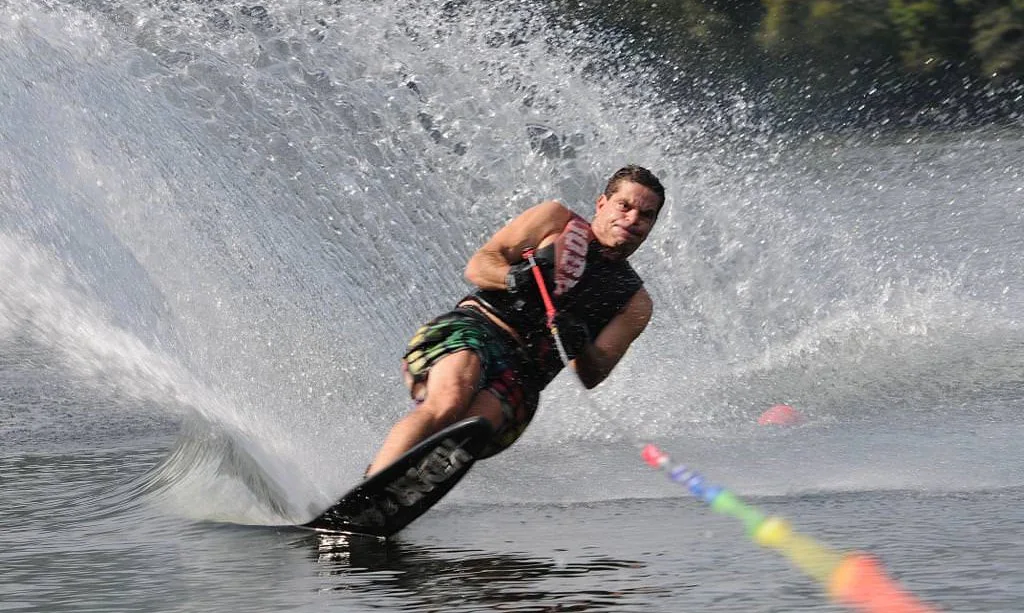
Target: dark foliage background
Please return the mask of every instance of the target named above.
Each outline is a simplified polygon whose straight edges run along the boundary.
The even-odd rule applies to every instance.
[[[723,105],[736,96],[751,102],[758,110],[800,128],[943,126],[955,127],[1024,119],[1024,0],[625,0],[613,4],[598,0],[555,0],[553,5],[560,18],[577,25],[583,23],[626,41],[648,68],[661,71],[667,94],[675,99],[716,98]]]

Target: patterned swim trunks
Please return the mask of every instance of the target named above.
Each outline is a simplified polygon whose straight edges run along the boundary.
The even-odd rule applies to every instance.
[[[413,399],[417,402],[422,401],[429,370],[437,360],[447,355],[468,349],[474,351],[480,359],[482,375],[476,389],[491,393],[499,400],[504,418],[481,457],[491,456],[510,446],[522,433],[532,419],[538,405],[539,393],[535,386],[528,384],[523,375],[525,356],[517,342],[480,312],[470,308],[459,307],[432,320],[420,328],[410,341],[402,361],[403,373]]]

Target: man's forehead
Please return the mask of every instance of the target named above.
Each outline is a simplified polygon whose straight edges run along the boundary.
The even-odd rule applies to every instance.
[[[645,209],[658,209],[659,207],[657,194],[649,188],[640,184],[632,182],[623,182],[612,195],[612,197],[626,202],[629,204]],[[626,185],[635,185],[637,188],[627,188]]]

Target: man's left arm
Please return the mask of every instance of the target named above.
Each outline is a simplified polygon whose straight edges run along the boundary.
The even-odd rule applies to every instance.
[[[633,342],[647,326],[653,311],[653,302],[645,289],[641,288],[627,303],[623,309],[603,328],[593,343],[587,344],[573,362],[577,375],[586,388],[590,389],[602,382],[609,375]]]

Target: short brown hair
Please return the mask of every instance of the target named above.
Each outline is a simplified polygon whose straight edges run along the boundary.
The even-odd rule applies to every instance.
[[[629,181],[637,183],[652,190],[659,198],[658,212],[663,207],[665,200],[665,191],[663,186],[657,177],[646,168],[636,165],[627,165],[614,173],[608,181],[604,193],[605,197],[611,197],[615,192],[622,181]]]

